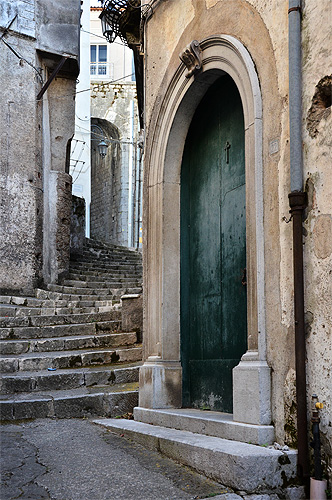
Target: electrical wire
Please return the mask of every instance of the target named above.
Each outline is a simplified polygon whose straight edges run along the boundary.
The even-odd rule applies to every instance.
[[[81,93],[93,90],[94,89],[89,88],[87,89],[85,89],[77,91],[74,93],[68,94],[64,94],[59,96],[53,97],[54,96],[48,98],[50,99],[54,99],[55,100],[64,98],[70,96],[74,96],[80,93]],[[132,74],[129,74],[120,78],[106,82],[102,83],[105,85],[110,85],[130,77],[134,75],[134,73],[130,73]],[[90,85],[94,86],[95,84],[93,83]],[[97,82],[96,82],[96,85],[100,84]]]
[[[44,83],[43,80],[40,70],[39,70],[29,61],[16,51],[2,36],[1,40],[12,52],[20,61],[24,61],[25,62],[31,67],[32,67],[37,74],[42,84]]]
[[[59,100],[68,97],[73,97],[78,94],[80,93],[87,92],[92,90],[94,89],[89,88],[85,89],[68,94],[64,94],[59,96],[48,96],[49,101],[50,100]],[[123,77],[113,80],[107,82],[103,82],[103,85],[110,85],[130,77],[134,75],[134,72]],[[24,103],[31,102],[35,102],[37,101],[35,100],[26,100],[25,98]],[[92,86],[97,85],[99,85],[98,81],[97,83],[92,83]],[[35,67],[34,70],[38,71]],[[129,82],[132,83],[136,83],[134,82]],[[36,102],[41,102],[42,101],[38,101]]]
[[[75,116],[81,121],[89,121],[90,123],[90,118],[83,119],[78,116],[76,112],[75,111]]]
[[[78,125],[76,126],[82,130],[92,133],[96,138],[105,140],[105,137],[108,142],[111,142],[121,144],[131,144],[135,145],[138,143],[135,141],[123,141],[118,139],[110,138],[106,137],[104,136],[106,135],[102,135],[95,132],[91,132],[91,130],[86,129]],[[94,125],[92,122],[91,126],[93,127]]]
[[[76,177],[72,182],[73,185],[77,180],[82,172],[85,162],[82,162],[82,165],[80,170]]]
[[[78,162],[80,162],[80,159],[82,155],[85,148],[86,143],[84,141],[81,148],[81,149],[79,153],[78,158],[77,160],[73,160],[76,162],[73,168],[73,174],[75,170]],[[80,170],[78,174],[73,182],[74,183],[75,183],[81,173],[85,163],[85,161],[82,161],[82,165]]]
[[[107,41],[105,37],[100,35],[98,35],[89,31],[85,30],[82,27],[81,30],[82,31],[89,34],[102,39],[106,42]],[[124,47],[127,47],[124,43],[120,42],[116,42],[114,41],[113,43],[120,45]]]

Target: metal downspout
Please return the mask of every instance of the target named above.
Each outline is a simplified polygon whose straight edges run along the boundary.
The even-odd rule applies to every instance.
[[[289,0],[289,9],[288,13],[289,25],[289,115],[290,137],[290,169],[291,191],[289,195],[290,212],[293,220],[293,252],[295,339],[296,386],[297,408],[298,458],[297,467],[298,476],[308,485],[309,475],[308,430],[307,413],[306,390],[306,353],[304,311],[303,245],[302,224],[304,211],[307,205],[307,197],[303,189],[302,129],[302,69],[301,46],[301,0]]]

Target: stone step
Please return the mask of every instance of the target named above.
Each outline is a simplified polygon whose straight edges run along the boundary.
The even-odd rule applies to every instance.
[[[121,261],[125,260],[132,261],[141,261],[142,259],[140,254],[124,252],[111,251],[111,252],[106,251],[102,250],[94,250],[88,249],[90,250],[83,250],[81,255],[81,259],[91,259],[107,260],[109,259]]]
[[[39,370],[71,368],[107,364],[121,362],[129,362],[140,361],[142,358],[142,350],[141,346],[127,348],[89,349],[84,349],[75,351],[58,351],[34,353],[29,353],[18,355],[8,355],[0,359],[0,371],[3,373],[11,373],[19,371],[34,371]]]
[[[274,428],[272,425],[260,425],[246,424],[233,421],[233,415],[231,414],[214,411],[204,411],[197,409],[190,408],[172,409],[150,409],[139,407],[135,409],[135,417],[138,421],[159,426],[189,431],[230,440],[239,441],[259,445],[270,445],[275,441]]]
[[[112,310],[105,312],[76,314],[40,315],[21,317],[0,317],[0,328],[10,328],[27,326],[28,327],[35,327],[57,325],[68,324],[78,324],[96,322],[100,322],[116,320],[121,321],[121,312],[119,311]]]
[[[118,299],[117,301],[103,301],[106,302],[114,302],[114,304],[101,306],[93,306],[93,301],[85,301],[91,305],[83,307],[79,307],[71,305],[68,307],[57,307],[51,306],[45,307],[41,306],[37,307],[32,307],[8,305],[4,305],[0,304],[0,322],[3,317],[8,317],[23,318],[27,316],[41,316],[77,314],[88,314],[106,312],[115,311],[119,310],[120,302]]]
[[[123,246],[110,243],[106,243],[94,242],[91,244],[85,244],[83,247],[83,251],[94,251],[101,250],[106,252],[115,253],[117,252],[123,254],[136,255],[140,255],[140,253],[137,249],[130,247]]]
[[[59,351],[72,351],[77,349],[106,348],[116,348],[120,346],[128,346],[137,343],[137,333],[108,333],[106,334],[101,334],[85,335],[61,337],[42,339],[16,340],[0,341],[0,354],[5,356],[8,355],[18,355],[28,353],[33,353]]]
[[[107,254],[98,255],[98,254],[83,253],[82,258],[81,256],[80,262],[94,262],[98,261],[99,264],[111,264],[109,263],[128,264],[133,265],[141,263],[141,258],[139,257],[136,258],[131,256]]]
[[[116,248],[121,250],[122,249],[133,252],[137,252],[137,250],[136,249],[132,247],[128,247],[117,244],[106,242],[92,238],[86,238],[85,241],[85,247],[102,248]]]
[[[4,308],[8,307],[8,311],[12,310],[13,306],[17,307],[17,310],[26,308],[37,309],[43,308],[48,309],[52,308],[56,309],[67,308],[77,309],[89,307],[95,307],[95,308],[107,306],[112,306],[119,303],[119,299],[113,299],[98,301],[94,295],[93,300],[78,300],[77,296],[74,300],[60,300],[62,299],[55,300],[38,298],[34,297],[0,296],[0,307]]]
[[[91,335],[101,331],[116,332],[121,331],[121,322],[117,320],[110,321],[106,321],[78,324],[70,324],[66,325],[62,324],[58,325],[34,327],[0,328],[0,339],[3,340],[32,339],[48,338],[78,335]]]
[[[142,269],[136,269],[137,266],[133,267],[129,266],[125,266],[125,268],[114,266],[110,269],[107,270],[104,266],[98,271],[94,271],[91,267],[87,268],[80,265],[76,265],[71,262],[69,269],[69,273],[85,274],[90,275],[96,273],[107,275],[127,275],[131,276],[132,275],[136,276],[138,274],[142,274]]]
[[[69,280],[79,281],[83,280],[88,282],[111,281],[109,280],[114,279],[118,281],[122,279],[127,279],[136,280],[142,277],[137,273],[133,273],[117,271],[113,271],[107,274],[105,272],[95,273],[91,271],[80,272],[82,273],[76,273],[70,272],[67,278]]]
[[[101,297],[105,296],[110,294],[110,288],[90,288],[79,286],[68,286],[53,284],[49,284],[46,288],[50,291],[71,295],[73,294],[81,296],[84,295],[97,295]],[[118,289],[122,288],[121,283],[120,286],[116,287]]]
[[[137,342],[137,333],[121,333],[122,295],[142,294],[142,258],[140,253],[129,249],[88,241],[82,255],[72,256],[69,272],[61,284],[49,284],[46,290],[36,289],[34,297],[1,296],[0,301],[0,350],[2,354],[0,361],[1,378],[0,385],[1,398],[0,407],[3,419],[13,420],[23,418],[54,417],[117,416],[132,410],[138,401],[138,367],[142,359],[142,348]]]
[[[63,281],[63,285],[66,286],[81,288],[80,287],[97,289],[104,288],[114,288],[129,287],[133,287],[140,286],[140,280],[134,280],[130,278],[123,278],[118,280],[102,281],[95,281],[97,282],[92,281],[76,280],[71,280],[67,279]]]
[[[138,400],[138,383],[131,383],[127,384],[119,384],[115,386],[95,387],[91,388],[87,387],[63,391],[51,391],[36,393],[22,393],[14,396],[2,396],[0,403],[0,413],[2,421],[9,421],[25,419],[46,418],[85,418],[93,416],[119,416],[132,411]]]
[[[243,490],[249,493],[270,493],[286,485],[296,484],[296,459],[297,455],[296,450],[282,451],[240,442],[218,438],[188,431],[172,429],[148,424],[131,420],[117,419],[97,419],[95,423],[104,427],[113,432],[135,441],[148,448],[159,452],[225,485],[238,490]]]
[[[36,289],[35,292],[38,299],[45,300],[49,300],[53,301],[57,303],[60,301],[71,302],[98,302],[113,301],[118,302],[123,294],[123,288],[112,290],[112,295],[110,292],[106,295],[92,295],[93,290],[88,290],[89,293],[84,294],[80,295],[79,294],[71,293],[56,292],[48,290],[40,289]],[[71,292],[75,289],[71,288]]]
[[[47,287],[49,291],[70,296],[97,296],[101,299],[108,297],[120,297],[125,294],[140,293],[142,287],[134,287],[120,286],[112,288],[94,288],[74,287],[59,285],[51,284]]]
[[[86,245],[84,246],[83,247],[83,253],[86,252],[99,252],[111,254],[127,255],[132,256],[138,256],[142,254],[135,249],[117,245],[105,246]]]
[[[72,369],[65,369],[53,371],[44,370],[40,371],[18,372],[11,374],[3,374],[0,381],[0,394],[7,395],[24,392],[28,393],[33,392],[55,390],[66,390],[79,388],[84,386],[88,387],[101,385],[105,386],[110,385],[138,382],[139,372],[139,363],[132,364],[118,365],[118,368],[114,368],[114,365],[105,365],[96,367],[92,367]]]
[[[124,246],[114,245],[109,245],[99,246],[93,245],[84,245],[82,250],[84,254],[86,252],[96,253],[100,252],[101,253],[107,253],[112,255],[116,254],[121,255],[127,255],[136,257],[141,255],[141,253],[135,249],[126,247]]]
[[[128,277],[141,277],[143,273],[142,269],[135,269],[131,266],[128,266],[128,269],[124,268],[125,269],[120,269],[108,268],[105,266],[78,266],[72,267],[72,265],[69,269],[69,273],[78,275],[83,276],[90,276],[94,275],[101,276],[116,278],[117,276],[121,276],[125,277],[129,275]]]
[[[141,270],[117,270],[101,268],[72,268],[72,266],[69,270],[68,280],[71,275],[75,275],[80,281],[84,277],[88,277],[91,281],[93,277],[97,277],[96,281],[112,279],[116,279],[118,276],[123,277],[131,277],[135,279],[141,279],[143,274]]]
[[[108,251],[112,253],[117,252],[122,253],[126,253],[132,255],[139,255],[140,253],[136,248],[109,243],[97,242],[93,241],[93,244],[89,243],[83,246],[83,250],[86,251],[91,250],[89,249],[95,250],[99,250]]]
[[[125,264],[99,263],[95,261],[87,262],[79,261],[81,262],[70,262],[70,270],[74,269],[90,271],[90,270],[107,271],[112,272],[113,270],[122,272],[123,271],[133,271],[142,272],[142,264],[133,264],[135,265]]]

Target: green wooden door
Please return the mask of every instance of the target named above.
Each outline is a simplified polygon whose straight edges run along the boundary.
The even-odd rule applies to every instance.
[[[193,407],[232,412],[232,370],[238,363],[247,346],[246,291],[243,276],[246,263],[244,123],[240,96],[232,79],[225,75],[211,87],[198,106],[187,136],[183,157],[181,177],[181,352],[183,372],[183,405]]]

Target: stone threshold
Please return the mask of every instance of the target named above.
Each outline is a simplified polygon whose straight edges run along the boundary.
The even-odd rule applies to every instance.
[[[274,441],[274,427],[271,425],[261,425],[247,424],[233,421],[233,415],[215,411],[208,411],[196,409],[188,409],[184,408],[178,409],[150,409],[139,407],[135,407],[134,412],[135,420],[144,423],[196,433],[244,443],[259,445],[271,445]]]
[[[93,422],[128,439],[132,439],[147,448],[155,450],[170,458],[190,467],[199,472],[236,490],[243,490],[249,493],[274,493],[282,490],[286,482],[288,486],[296,483],[296,462],[297,454],[296,450],[283,451],[227,439],[159,426],[131,420],[119,419],[98,419]]]

